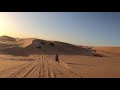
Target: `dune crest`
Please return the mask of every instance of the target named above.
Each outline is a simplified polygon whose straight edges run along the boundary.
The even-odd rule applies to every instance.
[[[63,42],[55,41],[48,41],[40,39],[32,38],[28,38],[20,39],[20,38],[18,39],[7,36],[4,36],[0,37],[0,39],[1,39],[5,38],[3,39],[10,42],[8,43],[9,42],[5,43],[5,41],[3,46],[2,43],[3,45],[3,41],[1,41],[0,45],[4,47],[5,48],[1,48],[0,50],[0,54],[5,54],[17,56],[26,56],[34,54],[53,54],[58,53],[62,55],[85,55],[90,56],[94,55],[95,52],[94,51],[87,48],[81,47],[67,43]],[[36,47],[39,45],[39,48]]]

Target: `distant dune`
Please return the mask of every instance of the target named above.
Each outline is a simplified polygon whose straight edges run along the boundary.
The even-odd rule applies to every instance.
[[[1,36],[0,39],[0,41],[4,42],[9,41],[15,41],[16,39],[9,36]]]
[[[104,46],[100,47],[94,47],[93,49],[97,51],[99,53],[103,54],[107,56],[120,56],[120,47],[118,47],[106,46],[107,47]]]
[[[1,36],[0,39],[0,52],[1,54],[5,54],[19,56],[25,56],[33,54],[54,54],[56,53],[64,55],[66,54],[69,55],[69,54],[74,55],[86,55],[90,56],[94,55],[95,52],[92,50],[88,48],[81,47],[67,43],[63,42],[55,41],[48,41],[40,39],[32,38],[25,38],[23,39],[10,37],[8,36]],[[39,47],[39,48],[37,47],[38,45]]]

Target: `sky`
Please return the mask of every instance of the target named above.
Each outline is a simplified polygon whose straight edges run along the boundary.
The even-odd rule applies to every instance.
[[[22,38],[38,38],[42,39],[47,40],[59,41],[66,42],[78,45],[100,46],[120,46],[120,12],[0,12],[0,36],[5,35]]]

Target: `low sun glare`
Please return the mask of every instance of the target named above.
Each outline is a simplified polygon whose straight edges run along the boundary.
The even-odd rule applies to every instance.
[[[0,35],[5,35],[7,31],[6,30],[7,25],[7,21],[4,15],[2,14],[0,14]]]

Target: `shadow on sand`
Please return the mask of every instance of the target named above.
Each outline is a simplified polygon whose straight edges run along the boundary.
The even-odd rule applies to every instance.
[[[91,49],[79,47],[71,44],[58,42],[56,40],[54,43],[54,47],[53,45],[52,47],[50,42],[43,43],[43,40],[42,42],[39,40],[33,40],[32,44],[28,45],[29,46],[22,48],[24,47],[19,47],[19,45],[17,46],[12,47],[8,47],[0,49],[0,54],[8,55],[17,56],[26,56],[38,54],[43,54],[47,55],[50,54],[54,54],[58,53],[60,55],[80,55],[89,56],[93,56],[97,53],[95,52]],[[41,48],[37,48],[36,45],[38,44],[42,47]],[[97,55],[99,56],[98,53]],[[36,43],[37,41],[37,44]]]

